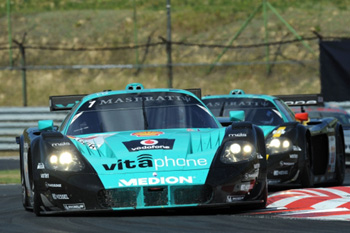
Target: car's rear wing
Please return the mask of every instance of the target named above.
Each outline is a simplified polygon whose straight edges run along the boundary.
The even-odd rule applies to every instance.
[[[320,94],[299,94],[295,95],[279,95],[275,96],[277,97],[284,101],[288,106],[292,107],[296,107],[301,106],[299,107],[310,106],[320,106],[324,105],[324,103],[323,96]]]
[[[187,91],[191,92],[195,95],[196,95],[200,100],[202,96],[201,93],[201,88],[193,88],[189,89],[184,89]]]
[[[71,110],[76,104],[80,102],[83,97],[87,95],[65,95],[63,96],[51,96],[49,97],[50,107],[50,111],[64,111]]]

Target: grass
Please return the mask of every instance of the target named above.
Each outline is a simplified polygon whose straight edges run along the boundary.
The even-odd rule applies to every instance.
[[[19,169],[14,169],[16,170],[4,170],[0,171],[0,184],[20,184],[20,173]]]
[[[137,11],[137,35],[139,44],[146,44],[149,39],[151,43],[160,42],[159,36],[166,38],[167,33],[166,26],[167,18],[165,1],[99,0],[72,1],[68,0],[12,0],[12,36],[14,40],[21,42],[25,33],[24,46],[59,47],[63,48],[98,47],[115,47],[130,46],[135,44],[133,8],[135,2]],[[316,54],[311,53],[300,43],[270,46],[270,61],[297,61],[292,64],[277,64],[272,66],[269,74],[266,65],[262,64],[266,59],[266,47],[260,47],[228,50],[219,61],[224,63],[245,62],[245,65],[223,66],[216,67],[212,72],[208,72],[209,66],[189,66],[173,68],[173,88],[201,88],[204,95],[229,93],[230,89],[241,88],[248,93],[281,94],[318,93],[321,89],[319,77],[318,50],[318,40],[307,41]],[[66,70],[30,70],[25,73],[28,106],[47,106],[49,95],[84,94],[109,89],[124,89],[126,84],[133,82],[142,82],[146,88],[168,87],[168,69],[164,67],[145,68],[138,72],[134,69],[106,69],[94,70],[88,69]],[[253,11],[262,2],[250,0],[210,0],[206,1],[184,0],[172,1],[171,21],[172,25],[172,40],[190,43],[227,45]],[[313,37],[312,28],[325,36],[350,36],[350,32],[343,26],[350,23],[349,0],[330,1],[326,0],[295,0],[291,1],[269,0],[286,21],[303,37]],[[136,53],[141,64],[167,64],[167,55],[164,45],[135,50],[77,51],[26,49],[26,64],[36,66],[72,65],[81,64],[136,64]],[[0,70],[0,106],[23,106],[23,85],[24,73],[20,70]],[[212,64],[222,52],[223,48],[209,48],[198,46],[172,45],[172,62],[179,64]],[[265,43],[265,32],[262,11],[259,11],[239,37],[232,44],[237,46]],[[291,40],[296,38],[272,12],[268,10],[268,23],[269,41]],[[8,42],[6,6],[5,1],[0,6],[0,29],[0,48],[7,46]],[[0,67],[9,66],[9,52],[5,49],[0,49]],[[14,65],[19,67],[21,60],[20,53],[14,43]]]

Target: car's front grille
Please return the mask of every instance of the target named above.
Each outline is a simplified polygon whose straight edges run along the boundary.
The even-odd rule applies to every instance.
[[[174,200],[174,204],[178,205],[185,204],[202,204],[208,202],[209,202],[212,197],[212,190],[210,186],[200,185],[196,186],[189,186],[175,187],[173,188]]]
[[[137,203],[137,197],[139,192],[139,188],[123,188],[121,189],[117,189],[101,190],[98,194],[98,200],[100,205],[105,208],[122,207],[136,207]]]
[[[143,208],[160,206],[165,207],[175,207],[179,205],[201,204],[209,202],[212,197],[212,190],[209,186],[201,185],[195,186],[168,186],[146,187],[139,187],[125,188],[102,190],[98,193],[98,200],[100,205],[105,208],[125,208],[129,207],[138,208]]]

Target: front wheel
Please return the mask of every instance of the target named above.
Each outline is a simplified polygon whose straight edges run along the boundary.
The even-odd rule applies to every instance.
[[[25,179],[22,173],[21,175],[21,180],[22,202],[23,206],[25,209],[26,210],[30,210],[31,208],[29,206],[29,201],[27,193],[27,189],[25,185]]]
[[[33,196],[33,212],[37,215],[35,216],[40,216],[41,214],[41,207],[42,203],[41,199],[40,194],[36,189],[35,184],[34,186],[34,181],[33,184],[33,188],[32,186]]]
[[[345,160],[345,150],[344,141],[342,140],[342,136],[338,134],[337,137],[336,141],[337,139],[336,146],[337,144],[336,153],[336,161],[335,180],[335,184],[336,186],[340,186],[343,184],[345,177],[345,167],[346,169]]]

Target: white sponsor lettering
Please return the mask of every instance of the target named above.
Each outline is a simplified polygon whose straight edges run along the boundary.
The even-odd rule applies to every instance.
[[[44,163],[38,163],[37,168],[38,169],[45,169]]]
[[[193,178],[195,178],[191,176],[185,177],[182,176],[178,177],[172,176],[170,177],[162,177],[156,178],[158,177],[142,178],[133,178],[129,180],[121,179],[119,181],[118,186],[121,187],[135,186],[148,185],[168,184],[182,184],[186,183],[187,184],[192,184],[193,182]]]
[[[68,146],[71,144],[68,142],[62,142],[58,143],[54,143],[50,144],[54,147],[63,146]]]
[[[288,173],[288,170],[284,170],[278,171],[280,170],[275,170],[273,173],[274,176],[284,175],[288,175],[289,171]]]
[[[63,204],[64,208],[67,210],[85,210],[86,208],[84,203],[76,203],[74,204]]]
[[[67,194],[58,194],[52,193],[52,198],[55,200],[69,200],[69,198]]]
[[[48,179],[49,178],[49,174],[47,173],[44,173],[40,174],[40,177],[44,179]]]
[[[171,149],[170,146],[162,145],[144,145],[146,146],[142,146],[131,148],[132,151],[147,150],[158,149],[162,149],[167,150]]]
[[[247,134],[243,133],[239,133],[237,134],[230,134],[227,136],[232,137],[247,137]]]
[[[62,184],[57,184],[45,183],[46,188],[47,187],[56,188],[61,188],[62,186]]]
[[[164,159],[154,159],[155,170],[158,170],[158,168],[165,167],[177,167],[175,166],[182,167],[188,167],[195,166],[193,167],[200,166],[206,166],[207,164],[207,160],[203,158],[197,159],[198,160],[193,159],[189,159],[179,158],[175,159],[169,158],[166,156],[165,155]]]
[[[244,196],[238,196],[228,195],[226,201],[227,203],[231,203],[237,201],[243,200],[244,198]]]

